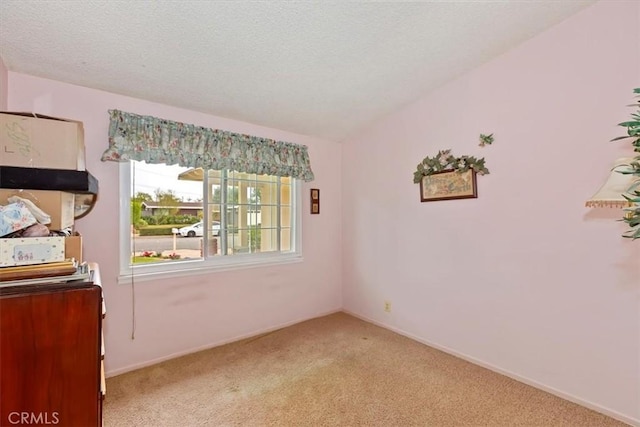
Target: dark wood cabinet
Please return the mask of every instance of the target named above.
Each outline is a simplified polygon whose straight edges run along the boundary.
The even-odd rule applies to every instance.
[[[88,427],[102,425],[101,361],[102,357],[102,341],[101,334],[103,310],[101,287],[91,282],[51,283],[2,287],[0,293],[0,425],[47,425]]]

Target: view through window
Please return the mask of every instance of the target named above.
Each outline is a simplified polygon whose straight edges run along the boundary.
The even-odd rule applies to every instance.
[[[129,179],[131,199],[129,227],[131,231],[129,267],[158,265],[166,267],[171,262],[174,266],[183,261],[200,261],[214,263],[222,259],[256,256],[267,254],[295,253],[296,231],[296,180],[291,178],[242,173],[226,170],[207,170],[131,161]]]

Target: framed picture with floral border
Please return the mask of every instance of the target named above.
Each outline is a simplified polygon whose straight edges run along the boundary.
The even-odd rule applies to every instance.
[[[428,175],[422,176],[420,183],[420,194],[421,202],[470,198],[477,198],[477,189],[476,172],[472,169],[463,172],[459,172],[452,170],[445,170]]]

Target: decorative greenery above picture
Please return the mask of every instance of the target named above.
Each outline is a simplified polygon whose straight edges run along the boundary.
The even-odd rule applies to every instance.
[[[451,150],[440,150],[435,157],[426,157],[417,165],[417,169],[414,173],[414,183],[420,183],[423,177],[439,172],[450,170],[462,173],[473,169],[478,175],[484,175],[489,174],[489,170],[485,167],[485,158],[478,159],[473,156],[464,156],[457,157],[451,154]]]
[[[486,135],[484,134],[480,134],[479,138],[480,142],[479,145],[480,147],[484,147],[486,145],[491,145],[494,141],[494,139],[493,134]]]
[[[637,154],[627,166],[626,170],[619,172],[621,173],[634,176],[632,184],[626,192],[632,195],[631,197],[623,195],[630,203],[631,207],[625,208],[626,214],[622,220],[628,224],[631,228],[624,236],[629,238],[636,239],[640,238],[640,154]],[[612,141],[625,140],[630,139],[634,152],[640,153],[640,99],[638,99],[635,104],[629,106],[636,107],[636,111],[631,114],[631,120],[619,123],[620,126],[625,128],[627,134],[613,139]],[[636,98],[640,98],[640,92],[640,88],[636,88],[632,91],[636,94]]]

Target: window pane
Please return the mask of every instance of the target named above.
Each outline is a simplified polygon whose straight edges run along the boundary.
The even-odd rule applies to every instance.
[[[277,238],[278,238],[278,229],[262,229],[260,238],[261,240],[260,252],[273,252],[279,250]]]
[[[292,247],[291,241],[292,237],[290,228],[285,228],[281,229],[281,251],[290,251]]]
[[[131,220],[121,223],[123,240],[130,249],[129,253],[125,252],[122,258],[123,268],[140,267],[140,271],[149,271],[149,265],[156,271],[174,271],[190,269],[193,264],[180,263],[185,260],[197,260],[215,265],[216,261],[229,256],[248,256],[252,254],[290,252],[297,238],[292,227],[295,214],[294,203],[294,181],[289,178],[224,171],[198,169],[130,161],[130,175],[123,173],[124,184],[129,186],[131,195]]]
[[[292,225],[291,224],[291,208],[288,206],[284,206],[280,209],[281,219],[282,223],[287,225],[288,226]]]
[[[283,205],[290,205],[292,200],[291,197],[291,185],[286,184],[288,185],[282,185],[281,188],[281,198],[280,203]]]
[[[131,161],[131,222],[131,265],[153,264],[170,262],[201,257],[200,238],[203,229],[198,223],[203,218],[202,191],[202,180],[195,176],[193,169],[162,164],[147,164],[143,162]],[[173,230],[180,231],[174,237]],[[194,236],[193,240],[186,238]]]
[[[259,183],[258,186],[258,199],[259,203],[263,205],[276,204],[278,199],[277,198],[277,192],[278,190],[277,183]]]
[[[277,211],[277,206],[266,206],[262,205],[260,211],[261,215],[260,216],[260,224],[262,228],[270,228],[278,226],[278,219],[276,215]]]

